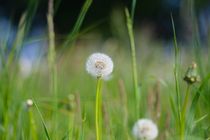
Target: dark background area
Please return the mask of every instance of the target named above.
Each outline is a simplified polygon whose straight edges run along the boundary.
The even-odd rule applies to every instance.
[[[137,3],[135,17],[135,26],[139,26],[146,23],[151,23],[154,29],[157,38],[165,39],[167,40],[172,38],[171,21],[170,16],[172,12],[174,19],[177,29],[177,33],[180,39],[182,35],[186,27],[183,22],[181,18],[180,11],[181,9],[185,9],[181,6],[190,4],[184,4],[192,2],[191,0],[138,0]],[[97,29],[106,34],[111,36],[110,27],[110,15],[114,8],[119,8],[123,9],[125,7],[131,8],[131,0],[94,0],[87,14],[84,22],[83,27],[89,26],[99,21],[104,21]],[[85,1],[83,0],[55,0],[55,9],[56,9],[54,21],[55,23],[55,29],[56,33],[61,34],[66,34],[70,32],[77,18],[79,13],[82,6]],[[1,0],[0,5],[0,17],[5,17],[11,21],[14,26],[17,26],[22,13],[27,9],[28,4],[28,0]],[[39,0],[36,13],[34,17],[32,26],[46,25],[46,20],[47,8],[48,0]],[[210,0],[195,0],[194,3],[194,7],[195,15],[199,18],[203,11],[204,19],[205,19],[210,17]],[[208,23],[209,26],[210,21],[204,21]],[[206,26],[205,24],[201,26]]]

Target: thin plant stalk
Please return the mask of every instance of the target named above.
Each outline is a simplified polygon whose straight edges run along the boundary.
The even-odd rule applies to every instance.
[[[131,17],[132,21],[134,21],[134,17],[136,6],[136,1],[138,0],[132,0],[131,13]]]
[[[74,125],[75,118],[74,120],[75,116],[75,113],[73,112],[69,112],[69,126],[68,124],[69,130],[68,139],[71,140],[73,139]]]
[[[11,90],[10,85],[11,83],[7,69],[9,67],[6,67],[4,75],[4,82],[7,84],[5,85],[7,86],[3,87],[4,97],[4,106],[3,110],[4,108],[3,120],[3,124],[6,131],[5,132],[2,137],[4,138],[2,139],[7,139],[8,135],[9,119],[10,121],[9,111],[9,107],[11,98],[10,91]]]
[[[133,80],[134,86],[134,90],[136,102],[136,116],[138,119],[140,107],[140,98],[138,84],[138,77],[137,70],[136,55],[135,43],[134,38],[133,26],[133,22],[127,9],[125,9],[125,12],[127,21],[127,25],[128,33],[130,41],[131,52],[132,66]]]
[[[102,136],[101,134],[102,130],[101,126],[102,128],[101,120],[102,120],[101,116],[102,118],[101,114],[102,110],[101,112],[102,95],[101,93],[102,81],[101,77],[98,77],[97,80],[96,95],[96,103],[95,108],[96,106],[95,111],[95,116],[96,120],[95,118],[96,132],[96,140],[101,140]]]
[[[72,30],[68,36],[67,37],[66,41],[62,44],[62,48],[64,48],[70,44],[71,42],[72,44],[73,39],[74,41],[76,37],[79,32],[80,29],[87,13],[93,1],[94,0],[86,0],[80,12],[76,22]]]
[[[179,64],[179,49],[177,44],[176,33],[174,22],[172,14],[171,15],[171,19],[173,31],[174,37],[174,43],[175,53],[174,58],[175,56],[174,60],[175,58],[174,74],[175,83],[176,97],[176,101],[178,109],[178,120],[177,120],[180,131],[180,135],[182,133],[181,130],[181,109],[180,94],[180,89],[178,77],[179,73],[178,74]]]
[[[184,115],[186,113],[187,105],[189,97],[190,89],[190,85],[188,84],[185,96],[183,105],[182,110],[182,114]]]
[[[129,140],[131,139],[129,134],[128,125],[127,127],[128,121],[128,111],[127,104],[128,106],[127,99],[127,94],[125,88],[124,82],[123,80],[119,80],[119,88],[120,92],[118,93],[120,93],[121,103],[123,105],[122,110],[123,108],[123,125],[125,134],[127,139]]]
[[[54,0],[49,0],[48,3],[48,12],[47,17],[48,27],[49,43],[49,48],[48,59],[50,74],[51,79],[50,82],[50,89],[52,93],[54,96],[54,105],[55,121],[55,126],[54,128],[55,132],[55,136],[58,136],[56,135],[57,129],[57,97],[57,72],[55,59],[56,55],[55,46],[55,40],[54,25],[53,21],[54,13]]]
[[[183,105],[181,115],[181,140],[184,140],[185,136],[185,118],[186,114],[187,104],[189,99],[190,89],[190,85],[188,84],[185,96]]]
[[[44,129],[45,135],[47,140],[51,140],[47,127],[41,112],[38,107],[36,103],[35,102],[34,100],[35,109],[36,108],[38,112],[38,116],[39,115]]]
[[[33,140],[37,140],[37,132],[35,122],[33,115],[33,113],[31,109],[30,107],[28,111],[30,112],[28,112],[29,114],[30,128],[31,129],[30,132]]]

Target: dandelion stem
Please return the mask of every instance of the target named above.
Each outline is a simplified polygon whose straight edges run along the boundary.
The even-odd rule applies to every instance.
[[[98,79],[97,77],[97,81],[96,96],[96,105],[95,116],[96,120],[95,118],[96,130],[96,140],[101,140],[101,134],[102,130],[101,125],[101,119],[102,121],[101,116],[102,118],[101,113],[101,108],[102,98],[101,100],[102,96],[101,94],[102,80],[100,76]]]

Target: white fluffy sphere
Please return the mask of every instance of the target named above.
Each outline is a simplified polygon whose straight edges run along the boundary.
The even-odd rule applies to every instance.
[[[158,135],[158,129],[156,125],[152,120],[146,119],[139,119],[135,124],[133,128],[133,133],[134,137],[138,138],[136,139],[145,140],[154,140]]]
[[[100,77],[104,79],[110,75],[112,73],[113,69],[113,63],[111,58],[105,54],[99,53],[95,53],[91,55],[87,60],[86,65],[86,69],[88,73],[95,77]]]

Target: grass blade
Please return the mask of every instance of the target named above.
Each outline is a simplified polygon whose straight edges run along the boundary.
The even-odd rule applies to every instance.
[[[34,100],[34,104],[36,108],[41,119],[42,124],[44,128],[45,134],[47,138],[47,140],[51,140],[50,136],[49,135],[49,131],[48,133],[47,127],[45,123],[42,115],[36,103],[35,102]]]
[[[64,46],[61,48],[63,48],[69,45],[75,38],[75,35],[76,37],[78,33],[84,20],[86,13],[87,15],[88,10],[90,7],[92,3],[92,0],[86,0],[81,10],[77,20],[74,26],[72,31],[71,32],[67,37],[66,41],[64,42],[62,46]]]
[[[209,114],[206,114],[204,115],[195,121],[194,124],[195,126],[197,124],[206,118]]]
[[[134,90],[136,102],[136,120],[139,116],[140,108],[140,87],[138,85],[138,75],[137,70],[136,53],[135,44],[134,37],[133,26],[133,22],[130,16],[128,9],[125,9],[126,18],[127,26],[128,33],[130,41],[131,56],[132,62],[132,72],[133,76]]]
[[[177,111],[176,113],[175,105],[172,95],[169,95],[169,99],[172,110],[173,116],[174,114],[175,119],[177,119]]]
[[[131,13],[131,17],[132,21],[134,21],[134,17],[136,5],[136,1],[138,0],[132,0]]]
[[[30,1],[27,8],[26,12],[23,13],[21,17],[19,22],[18,29],[15,40],[13,44],[12,49],[9,54],[9,57],[7,62],[7,66],[8,66],[12,63],[15,58],[16,53],[17,55],[18,56],[23,45],[28,32],[31,25],[32,20],[36,12],[38,4],[38,1]]]
[[[200,95],[206,85],[207,85],[210,78],[210,72],[202,82],[195,94],[192,101],[190,108],[189,113],[187,120],[188,120],[187,124],[191,126],[190,130],[192,127],[190,124],[192,124],[195,114],[196,107],[200,97]],[[189,129],[188,131],[190,131]]]
[[[171,13],[171,19],[173,31],[174,39],[175,57],[174,55],[175,59],[174,73],[175,83],[176,93],[176,97],[177,101],[176,101],[178,109],[178,118],[179,120],[176,121],[179,122],[180,129],[181,127],[181,109],[180,94],[180,89],[178,77],[179,77],[179,72],[178,74],[179,66],[179,49],[177,43],[176,33],[173,17]]]

